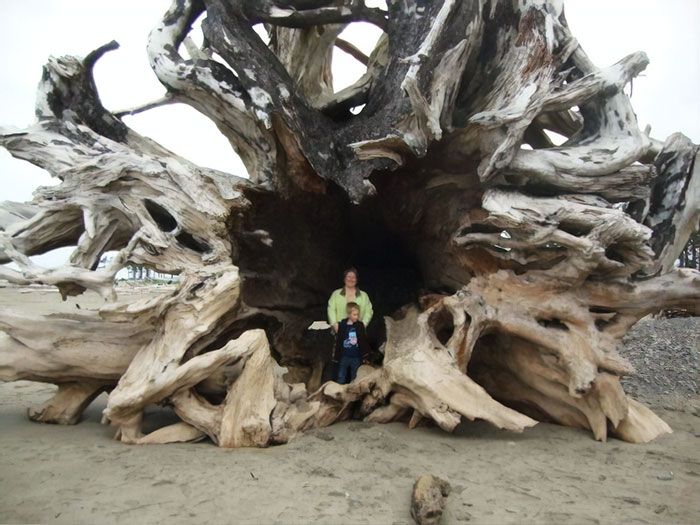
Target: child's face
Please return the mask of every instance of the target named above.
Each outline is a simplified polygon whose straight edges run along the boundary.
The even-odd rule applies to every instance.
[[[348,319],[353,323],[358,321],[359,317],[359,311],[355,309],[349,311],[348,315]]]

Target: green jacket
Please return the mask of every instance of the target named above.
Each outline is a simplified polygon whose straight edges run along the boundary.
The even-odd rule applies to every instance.
[[[343,287],[334,291],[329,298],[327,313],[328,321],[330,325],[337,323],[343,319],[347,318],[347,303],[346,296],[342,294]],[[360,319],[366,327],[372,318],[373,314],[373,308],[368,294],[364,291],[358,289],[354,302],[358,304],[360,308]]]

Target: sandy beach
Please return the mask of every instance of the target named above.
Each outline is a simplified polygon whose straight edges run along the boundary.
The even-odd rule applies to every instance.
[[[463,422],[452,435],[430,426],[410,430],[402,424],[374,425],[361,422],[346,422],[300,436],[287,445],[264,449],[223,450],[206,441],[194,444],[130,446],[112,440],[114,429],[99,424],[106,397],[101,395],[88,409],[81,424],[65,427],[31,423],[25,415],[26,408],[47,399],[55,387],[32,382],[0,383],[0,523],[185,523],[213,521],[227,523],[346,523],[413,524],[409,511],[411,487],[417,477],[427,472],[448,480],[452,486],[442,523],[700,523],[700,398],[697,393],[646,395],[644,399],[675,431],[647,445],[634,445],[612,439],[606,443],[595,442],[588,432],[542,423],[520,435],[498,430],[482,422]],[[48,289],[27,291],[0,288],[0,306],[40,313],[96,308],[100,300],[89,294],[61,303],[58,294]],[[153,407],[145,418],[151,430],[176,419],[169,410]],[[121,295],[143,296],[143,291],[135,290]]]

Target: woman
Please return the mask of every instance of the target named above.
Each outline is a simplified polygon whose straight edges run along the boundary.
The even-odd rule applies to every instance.
[[[363,324],[367,327],[372,317],[373,313],[372,305],[368,294],[357,287],[358,277],[358,271],[354,268],[350,268],[344,271],[344,286],[334,291],[329,298],[327,312],[328,322],[334,333],[338,333],[338,323],[347,317],[347,303],[352,302],[357,303],[360,309],[360,318]]]

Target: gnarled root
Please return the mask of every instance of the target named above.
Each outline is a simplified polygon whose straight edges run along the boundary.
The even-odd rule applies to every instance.
[[[84,410],[99,394],[107,390],[111,385],[98,382],[60,383],[55,395],[40,406],[29,408],[27,412],[29,418],[34,421],[48,423],[67,425],[72,425],[78,423]]]

